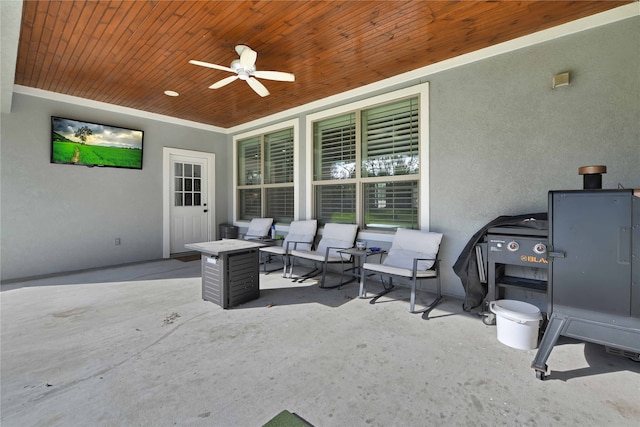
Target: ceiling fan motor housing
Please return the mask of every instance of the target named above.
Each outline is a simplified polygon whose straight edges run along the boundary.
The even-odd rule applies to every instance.
[[[230,68],[236,72],[241,80],[247,80],[256,70],[255,66],[254,66],[250,68],[245,68],[241,66],[240,61],[241,60],[237,59],[232,61]]]

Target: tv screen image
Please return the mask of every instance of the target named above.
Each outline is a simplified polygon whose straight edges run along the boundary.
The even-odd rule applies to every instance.
[[[51,163],[55,163],[88,166],[99,166],[138,169],[142,169],[143,139],[144,131],[51,116]]]

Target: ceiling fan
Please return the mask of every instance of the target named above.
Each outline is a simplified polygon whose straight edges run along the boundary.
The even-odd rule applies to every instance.
[[[196,60],[189,60],[189,63],[196,65],[230,72],[237,74],[225,78],[209,86],[210,89],[218,89],[238,79],[246,81],[255,92],[262,97],[268,96],[270,94],[267,89],[257,78],[269,79],[270,80],[291,82],[295,81],[295,76],[291,73],[276,71],[257,71],[255,65],[257,53],[249,47],[245,45],[237,45],[235,49],[240,58],[233,61],[229,67]]]

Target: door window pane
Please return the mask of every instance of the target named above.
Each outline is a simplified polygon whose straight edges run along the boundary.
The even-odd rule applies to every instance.
[[[200,206],[202,202],[201,191],[202,184],[201,179],[194,179],[190,176],[196,174],[201,175],[202,169],[201,165],[197,164],[181,163],[176,162],[174,165],[175,178],[174,176],[174,206]]]

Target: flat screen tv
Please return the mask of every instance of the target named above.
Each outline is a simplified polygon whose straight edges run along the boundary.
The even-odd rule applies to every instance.
[[[143,141],[143,131],[58,117],[51,116],[51,163],[68,164],[72,165],[110,167],[136,169],[142,169]]]

